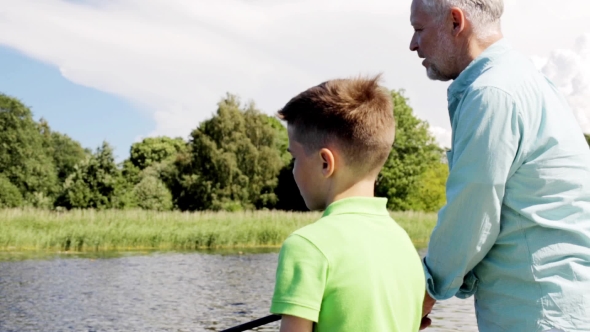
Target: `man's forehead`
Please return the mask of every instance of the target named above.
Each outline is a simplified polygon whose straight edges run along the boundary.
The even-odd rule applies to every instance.
[[[413,0],[411,6],[411,10],[410,21],[412,25],[419,23],[419,21],[422,21],[425,13],[423,7],[423,5],[422,0]]]

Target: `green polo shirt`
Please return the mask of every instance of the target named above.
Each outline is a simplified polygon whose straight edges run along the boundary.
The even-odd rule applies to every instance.
[[[330,205],[318,221],[296,231],[285,240],[280,252],[274,294],[270,311],[274,314],[285,314],[300,317],[317,323],[315,331],[324,332],[329,331],[350,332],[369,331],[406,332],[419,330],[423,300],[425,292],[425,278],[420,258],[408,235],[390,216],[386,208],[386,198],[355,197],[340,200]]]

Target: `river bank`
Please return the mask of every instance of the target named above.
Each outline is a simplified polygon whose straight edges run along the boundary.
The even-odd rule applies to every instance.
[[[183,250],[237,248],[278,248],[286,237],[292,232],[318,219],[322,214],[315,212],[302,213],[278,211],[210,212],[185,213],[181,212],[161,212],[137,210],[84,210],[60,212],[30,209],[9,209],[0,211],[0,250],[5,252],[10,251],[29,251],[34,250],[71,252],[129,250]],[[436,220],[436,214],[415,212],[391,212],[392,217],[406,230],[417,248],[425,247]]]

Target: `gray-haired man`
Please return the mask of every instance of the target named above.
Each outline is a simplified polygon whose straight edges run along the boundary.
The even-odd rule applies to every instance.
[[[573,114],[565,100],[552,83],[543,76],[526,57],[511,48],[503,38],[500,25],[503,8],[503,0],[414,0],[412,4],[411,23],[415,30],[409,47],[421,57],[429,78],[443,81],[454,80],[448,90],[448,107],[453,132],[452,149],[448,154],[450,172],[447,184],[447,205],[440,211],[437,225],[433,232],[424,262],[427,284],[423,315],[428,315],[436,300],[474,295],[479,331],[590,331],[590,152]],[[422,328],[427,327],[431,322],[425,317]]]

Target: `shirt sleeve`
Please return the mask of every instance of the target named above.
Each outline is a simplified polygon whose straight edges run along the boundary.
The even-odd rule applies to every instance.
[[[441,300],[455,296],[465,298],[474,294],[477,286],[477,279],[472,270],[486,255],[494,244],[500,231],[501,209],[507,181],[514,171],[513,164],[519,149],[521,133],[521,121],[512,99],[507,93],[492,87],[486,87],[469,92],[464,98],[453,120],[453,150],[448,153],[448,159],[450,171],[446,187],[447,203],[439,212],[437,224],[432,233],[427,254],[423,260],[427,283],[427,291],[434,299]]]
[[[322,302],[328,270],[328,261],[321,251],[313,244],[305,238],[298,235],[290,235],[283,244],[279,256],[274,293],[270,311],[274,314],[286,314],[317,322]]]

